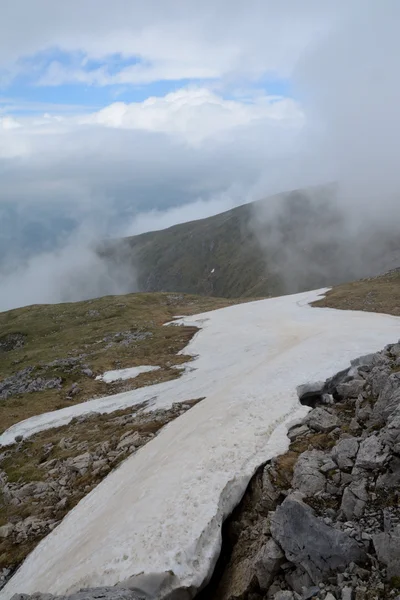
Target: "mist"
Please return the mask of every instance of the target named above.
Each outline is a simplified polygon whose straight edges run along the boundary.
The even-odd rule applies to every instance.
[[[292,181],[296,171],[301,170],[317,183],[318,172],[336,185],[307,191],[302,198],[292,196],[291,200],[257,204],[254,209],[254,229],[270,263],[271,272],[280,274],[285,283],[285,289],[291,292],[305,289],[305,281],[312,285],[326,285],[379,274],[386,270],[400,266],[400,172],[397,161],[400,154],[400,82],[397,76],[400,42],[395,25],[400,14],[400,7],[392,1],[379,6],[368,2],[351,4],[327,35],[308,48],[297,65],[294,75],[296,90],[301,99],[305,117],[305,126],[298,141],[298,151],[291,165],[281,171]]]
[[[218,59],[235,41],[238,61],[220,61],[218,80],[205,80],[144,101],[116,102],[100,110],[52,118],[0,117],[0,220],[0,311],[32,303],[69,301],[137,290],[131,256],[124,267],[124,257],[111,267],[95,251],[100,240],[138,234],[213,215],[236,206],[292,190],[309,190],[284,202],[275,198],[254,205],[253,226],[270,271],[280,275],[288,292],[376,274],[399,265],[400,173],[397,162],[400,155],[400,83],[397,76],[400,46],[396,28],[400,15],[400,6],[393,0],[381,4],[356,0],[331,9],[311,2],[301,18],[278,6],[246,12],[246,27],[236,26],[213,30],[219,45],[214,49]],[[290,92],[280,95],[259,87],[267,72],[288,79]],[[195,26],[192,35],[207,48],[210,43]],[[196,24],[198,7],[192,15]]]

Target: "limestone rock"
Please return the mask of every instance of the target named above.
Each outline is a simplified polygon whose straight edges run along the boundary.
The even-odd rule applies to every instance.
[[[357,519],[361,517],[364,511],[364,508],[368,499],[368,493],[366,489],[366,481],[362,479],[362,480],[351,483],[344,491],[342,499],[341,508],[347,519],[349,521],[356,517]]]
[[[319,407],[310,412],[305,419],[305,423],[313,430],[319,432],[329,432],[336,428],[339,425],[339,421],[336,415],[332,414],[323,408]]]
[[[306,434],[310,431],[308,426],[304,424],[299,424],[289,429],[288,434],[289,439],[292,441],[298,437]]]
[[[345,399],[352,398],[357,398],[359,394],[361,394],[364,388],[365,384],[365,380],[361,379],[354,379],[346,383],[338,384],[337,391],[340,397]]]
[[[356,460],[355,466],[362,469],[368,469],[373,470],[378,469],[383,466],[387,459],[388,459],[389,453],[388,449],[376,435],[371,435],[363,441],[360,445],[359,451]]]
[[[271,532],[273,537],[283,549],[288,560],[303,567],[307,572],[315,584],[319,584],[330,572],[339,569],[343,569],[352,562],[364,560],[365,556],[355,540],[345,533],[329,526],[315,516],[314,511],[295,496],[295,494],[287,497],[281,505],[276,510],[271,522]]]
[[[255,573],[261,590],[268,590],[271,583],[280,566],[284,562],[285,556],[281,549],[271,537],[267,542],[260,550],[256,556],[254,562]]]
[[[395,531],[390,533],[380,533],[373,536],[373,543],[379,561],[386,565],[387,569],[387,577],[389,580],[393,577],[400,577],[400,527],[397,527]]]
[[[141,444],[140,443],[140,435],[138,432],[134,432],[134,433],[125,437],[123,437],[117,446],[117,450],[128,448],[132,446],[136,447]]]
[[[356,438],[352,437],[346,438],[340,440],[333,449],[331,454],[333,459],[338,466],[342,470],[351,469],[354,464],[354,460],[358,452],[359,444]]]
[[[5,539],[9,537],[13,532],[14,531],[14,527],[13,524],[9,523],[6,524],[0,527],[0,539]]]
[[[294,469],[292,484],[293,488],[307,496],[311,496],[319,492],[324,491],[326,483],[324,475],[320,472],[320,468],[323,464],[326,457],[324,453],[316,450],[306,451],[300,455]]]

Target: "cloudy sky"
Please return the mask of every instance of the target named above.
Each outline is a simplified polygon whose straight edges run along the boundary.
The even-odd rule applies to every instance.
[[[38,258],[65,249],[79,240],[93,240],[103,236],[131,234],[205,216],[278,191],[346,177],[365,182],[365,170],[378,187],[390,169],[390,193],[397,191],[396,132],[400,134],[398,69],[399,39],[396,29],[400,12],[398,0],[331,0],[201,0],[72,0],[63,3],[52,0],[0,0],[0,248],[3,273],[19,272],[21,259],[38,262]],[[42,279],[52,276],[41,261]],[[385,168],[374,168],[384,155]],[[368,180],[367,193],[374,186]]]

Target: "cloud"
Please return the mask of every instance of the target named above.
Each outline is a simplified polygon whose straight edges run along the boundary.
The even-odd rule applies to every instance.
[[[302,51],[329,27],[339,7],[322,6],[317,0],[309,0],[301,5],[295,0],[287,0],[281,3],[274,0],[251,0],[247,4],[240,0],[221,0],[217,3],[207,0],[199,4],[196,0],[170,0],[164,3],[154,0],[144,3],[137,0],[72,0],[65,6],[46,0],[15,0],[3,7],[0,25],[0,64],[3,68],[3,77],[18,77],[24,72],[52,85],[73,81],[99,85],[114,83],[147,83],[152,81],[208,78],[230,78],[237,75],[247,78],[258,78],[267,72],[286,77],[290,75]],[[69,54],[72,64],[66,65],[58,60],[52,60],[51,54],[53,50]],[[101,61],[102,67],[91,68],[90,61]],[[116,66],[115,56],[122,58],[120,67]],[[37,56],[37,62],[25,60]],[[20,22],[23,13],[25,26]],[[126,64],[127,59],[131,59],[132,65]],[[38,73],[31,73],[34,66]],[[47,65],[44,54],[48,54]]]
[[[135,273],[133,267],[115,262],[112,267],[98,256],[95,249],[95,244],[91,245],[86,235],[74,233],[69,239],[67,244],[58,250],[39,254],[20,262],[16,265],[10,264],[8,269],[2,273],[1,280],[0,311],[6,310],[32,304],[69,302],[107,295],[120,294],[136,291]]]
[[[88,86],[127,85],[123,101],[91,110],[46,108],[29,116],[2,102],[0,122],[0,212],[8,225],[0,231],[0,248],[4,262],[17,252],[20,259],[33,251],[43,256],[56,247],[60,261],[70,235],[81,225],[90,223],[98,238],[142,231],[204,216],[283,190],[331,181],[339,182],[338,205],[349,235],[366,235],[372,225],[384,232],[394,228],[398,221],[400,177],[397,163],[400,147],[400,87],[396,78],[400,41],[396,31],[400,10],[397,0],[380,4],[369,0],[332,3],[266,0],[203,2],[175,0],[140,3],[133,0],[72,0],[66,5],[45,0],[16,0],[5,7],[0,24],[0,72],[8,82],[28,75],[32,84],[82,83],[74,89],[85,95]],[[127,98],[132,90],[156,80],[178,80],[182,78],[203,80],[195,84],[157,88],[157,94],[135,102]],[[268,89],[273,78],[289,83],[284,96]],[[140,89],[144,98],[147,88]]]
[[[258,123],[262,126],[268,123],[272,129],[274,121],[279,121],[294,128],[302,127],[302,113],[294,100],[275,96],[258,96],[250,102],[225,99],[205,88],[185,88],[161,97],[151,97],[140,103],[115,103],[86,118],[83,122],[114,127],[160,132],[179,136],[189,142],[197,143],[209,138],[216,139],[221,133],[230,132],[236,128],[243,127]]]

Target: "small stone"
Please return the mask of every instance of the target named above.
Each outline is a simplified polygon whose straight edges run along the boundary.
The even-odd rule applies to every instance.
[[[15,442],[19,443],[23,441],[23,435],[17,435],[15,438]]]
[[[344,587],[342,590],[342,600],[352,600],[353,592],[351,587]]]
[[[14,529],[14,525],[10,523],[9,523],[0,527],[0,538],[6,539],[7,538],[13,533]]]

